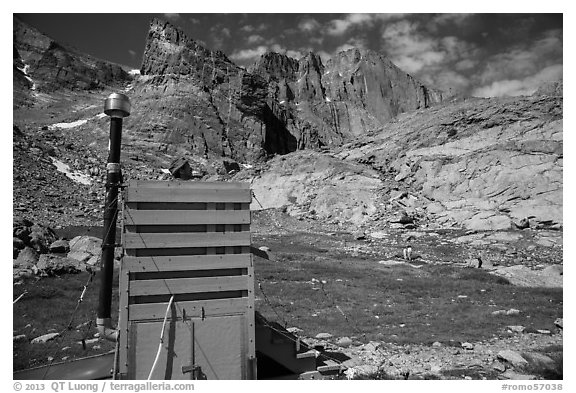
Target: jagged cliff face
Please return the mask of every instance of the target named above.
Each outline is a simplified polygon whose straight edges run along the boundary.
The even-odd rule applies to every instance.
[[[51,92],[63,89],[80,89],[84,90],[101,89],[116,84],[128,81],[130,77],[120,66],[96,59],[59,44],[35,29],[21,22],[17,18],[13,18],[14,24],[13,32],[14,54],[14,78],[19,81],[21,87],[28,87],[30,91]],[[24,99],[15,95],[15,105]],[[20,88],[19,93],[23,93],[27,91]],[[30,93],[26,101],[31,102]]]
[[[372,229],[397,225],[398,218],[404,214],[414,219],[418,226],[425,228],[465,228],[469,230],[505,230],[520,227],[562,229],[563,222],[563,99],[554,93],[541,96],[512,98],[470,99],[438,105],[433,108],[402,114],[376,134],[359,138],[327,153],[299,152],[276,158],[267,163],[267,168],[249,178],[260,204],[266,208],[285,208],[291,214],[368,227]],[[239,179],[247,179],[246,174],[239,174]],[[260,209],[255,202],[251,208]]]
[[[158,149],[170,154],[183,154],[187,152],[202,156],[230,157],[243,161],[255,161],[272,154],[284,154],[298,149],[337,146],[354,137],[376,130],[399,113],[428,106],[441,100],[441,95],[428,89],[376,53],[353,50],[342,53],[325,67],[318,55],[311,53],[299,60],[275,53],[266,53],[250,70],[244,70],[234,64],[221,52],[206,49],[167,22],[153,20],[148,34],[140,78],[135,82],[132,94],[135,107],[134,114],[138,118],[136,131],[149,137],[151,141],[158,144]]]
[[[296,113],[294,126],[289,128],[291,134],[295,136],[300,148],[323,146],[337,146],[353,137],[366,134],[376,130],[399,114],[408,111],[428,107],[443,100],[440,92],[429,89],[398,68],[386,58],[375,52],[352,49],[339,53],[324,66],[319,56],[310,53],[298,62],[284,55],[273,53],[266,54],[251,68],[252,72],[265,78],[270,84],[270,100],[280,104],[280,108],[273,108],[275,113],[285,111]]]

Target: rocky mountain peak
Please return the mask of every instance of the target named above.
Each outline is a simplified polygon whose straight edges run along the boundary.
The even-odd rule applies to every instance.
[[[223,82],[226,75],[237,74],[240,68],[229,60],[223,52],[209,50],[190,38],[181,30],[167,21],[156,18],[151,21],[146,41],[142,65],[140,71],[141,75],[190,75],[198,77],[205,83],[216,82]]]
[[[66,89],[92,90],[123,83],[129,80],[130,76],[121,66],[98,59],[69,47],[56,42],[51,38],[14,17],[13,36],[14,54],[19,57],[14,59],[14,80],[25,78],[29,83],[16,83],[20,88],[17,95],[25,97],[14,103],[31,101],[32,94],[31,90],[36,90],[42,92],[49,92]]]
[[[551,81],[543,83],[536,91],[533,95],[536,96],[552,96],[563,97],[563,80],[561,79],[557,81]]]
[[[251,73],[259,75],[269,81],[270,79],[279,80],[283,79],[294,80],[299,68],[299,61],[287,56],[287,55],[274,52],[268,52],[260,56],[262,57],[247,70]]]

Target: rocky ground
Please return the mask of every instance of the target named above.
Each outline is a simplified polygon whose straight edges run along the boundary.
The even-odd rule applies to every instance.
[[[301,216],[292,217],[277,210],[267,210],[254,215],[255,244],[269,244],[269,253],[281,263],[288,263],[287,252],[298,252],[296,260],[309,257],[316,260],[345,259],[350,272],[367,263],[373,266],[374,273],[384,270],[389,274],[397,274],[395,268],[404,268],[426,275],[435,266],[458,266],[460,270],[479,269],[509,280],[512,285],[527,288],[563,288],[562,237],[559,231],[534,230],[492,231],[481,232],[460,230],[418,230],[388,229],[371,232],[353,233],[339,231],[338,224],[327,225]],[[429,334],[419,339],[426,342],[402,343],[402,330],[410,327],[388,325],[389,331],[377,329],[375,339],[368,342],[358,332],[362,327],[348,326],[348,335],[333,334],[334,327],[324,326],[324,333],[316,334],[288,321],[289,330],[300,336],[305,343],[323,348],[335,362],[341,363],[345,378],[436,379],[562,379],[563,329],[562,314],[556,314],[547,320],[530,320],[531,309],[502,308],[494,305],[488,317],[502,321],[498,328],[479,337],[444,334],[429,326]],[[408,246],[412,249],[412,260],[405,260],[403,252]],[[267,302],[261,296],[256,300],[262,309],[267,308]],[[521,316],[514,322],[507,322],[512,315]],[[267,310],[269,315],[278,320],[276,315]],[[272,277],[268,280],[273,283],[279,279]],[[321,277],[321,269],[313,273]],[[461,298],[456,301],[466,301],[466,295]],[[290,318],[290,314],[281,314],[282,317]],[[367,298],[362,304],[371,302]]]

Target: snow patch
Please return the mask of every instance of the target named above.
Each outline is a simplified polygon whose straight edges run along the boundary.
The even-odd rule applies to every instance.
[[[50,156],[53,164],[59,172],[64,173],[67,177],[76,182],[85,185],[91,185],[91,180],[89,176],[80,172],[72,171],[68,165]]]
[[[23,68],[18,68],[24,75],[27,80],[32,84],[31,90],[36,90],[36,85],[32,78],[29,76],[28,71],[30,67],[28,64],[25,64]]]
[[[331,99],[329,97],[325,97],[326,102],[331,102]]]
[[[77,127],[87,123],[89,121],[86,119],[82,120],[78,120],[73,122],[67,123],[57,123],[52,125],[48,127],[50,129],[48,130],[63,129],[68,129]]]
[[[246,169],[250,169],[254,167],[253,166],[249,164],[245,164],[241,163],[240,165],[244,168]]]
[[[284,104],[285,102],[285,100],[283,100],[278,103],[280,104]]]
[[[128,72],[129,74],[129,75],[133,76],[137,75],[141,75],[139,69],[133,69]]]

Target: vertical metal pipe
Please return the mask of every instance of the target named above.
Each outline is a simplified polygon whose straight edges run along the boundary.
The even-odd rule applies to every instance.
[[[119,162],[122,126],[122,118],[111,118],[110,129],[110,149],[107,164],[106,197],[104,211],[103,240],[102,247],[101,282],[99,304],[97,318],[111,318],[111,304],[113,273],[113,266],[116,238],[116,224],[118,212],[118,190],[120,183],[120,166]]]
[[[111,117],[110,128],[109,151],[107,163],[106,194],[104,213],[102,252],[100,279],[101,283],[97,316],[97,325],[101,334],[108,338],[116,339],[118,333],[112,329],[111,318],[111,308],[113,273],[114,267],[113,263],[116,244],[116,224],[118,213],[118,196],[121,179],[120,161],[122,126],[122,119],[130,114],[130,103],[128,97],[122,94],[114,93],[106,99],[104,112]]]

